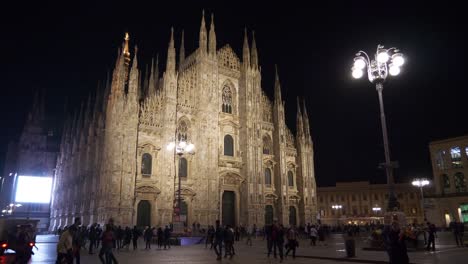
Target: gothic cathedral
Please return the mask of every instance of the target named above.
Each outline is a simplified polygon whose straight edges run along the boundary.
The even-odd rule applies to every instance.
[[[185,56],[183,35],[177,64],[172,29],[168,48],[166,66],[160,77],[157,61],[141,77],[137,59],[137,49],[131,54],[127,34],[114,69],[106,85],[84,104],[78,114],[66,121],[57,162],[51,209],[51,231],[72,224],[74,217],[81,217],[83,224],[104,223],[112,216],[116,223],[123,226],[157,226],[166,225],[174,221],[175,206],[180,194],[179,220],[190,224],[197,222],[204,226],[213,224],[218,218],[223,224],[264,226],[276,219],[286,226],[290,224],[301,225],[316,222],[317,209],[313,146],[305,104],[297,103],[297,132],[295,137],[285,123],[285,111],[278,74],[276,71],[273,102],[268,98],[261,87],[261,75],[254,35],[250,46],[246,30],[243,44],[242,61],[228,44],[218,50],[213,17],[208,33],[203,15],[199,35],[199,47],[190,56]],[[194,151],[181,155],[166,148],[171,141],[178,145],[182,141],[194,144]]]

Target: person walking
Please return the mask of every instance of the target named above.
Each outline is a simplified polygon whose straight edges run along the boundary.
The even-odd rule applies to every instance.
[[[171,234],[171,230],[167,225],[164,230],[164,249],[166,249],[166,245],[170,250],[171,247],[170,242]]]
[[[80,255],[81,247],[83,246],[84,242],[83,232],[82,232],[80,227],[81,225],[81,219],[80,217],[76,217],[74,220],[74,224],[73,225],[75,228],[76,232],[74,233],[73,240],[73,256],[76,264],[80,264]]]
[[[309,232],[311,241],[310,245],[315,246],[316,246],[317,236],[318,236],[318,232],[315,225],[312,225]]]
[[[426,249],[426,250],[430,251],[429,250],[435,251],[435,243],[436,233],[436,229],[435,225],[428,222],[428,235],[429,233],[428,241]]]
[[[457,226],[458,232],[458,238],[460,245],[460,247],[463,247],[464,245],[464,238],[463,240],[464,233],[464,228],[465,230],[464,224],[463,222],[459,222]]]
[[[405,240],[407,239],[406,235],[403,229],[401,229],[397,220],[393,220],[390,226],[387,226],[384,230],[383,234],[385,243],[387,248],[387,252],[389,256],[389,264],[408,264],[409,262]]]
[[[100,258],[102,264],[110,264],[114,263],[117,264],[118,262],[115,257],[113,253],[114,242],[116,238],[115,233],[115,229],[113,224],[113,220],[111,219],[107,225],[106,223],[105,230],[102,234],[102,240],[101,245],[102,243],[101,249],[99,253],[99,260]]]
[[[158,249],[161,249],[163,247],[164,243],[164,233],[162,228],[160,226],[157,230],[157,235]]]
[[[136,225],[135,225],[133,229],[132,230],[132,238],[133,246],[133,250],[136,250],[138,246],[138,239],[140,235],[140,231],[138,229]]]
[[[207,231],[206,234],[205,248],[207,248],[208,244],[210,244],[210,249],[214,248],[213,247],[213,243],[214,233],[215,231],[213,227],[211,226],[209,226]]]
[[[97,224],[95,223],[93,223],[90,228],[89,231],[89,239],[90,243],[89,244],[89,248],[88,252],[89,254],[93,254],[93,250],[96,246],[96,241],[98,237],[97,236],[97,229],[96,231]]]
[[[56,263],[58,264],[62,264],[64,263],[69,264],[73,264],[73,235],[74,237],[76,230],[77,232],[76,227],[73,225],[63,231],[59,238],[59,241],[57,245],[57,258]]]
[[[229,253],[230,257],[231,258],[232,258],[234,254],[234,250],[233,245],[235,238],[235,231],[229,226],[231,225],[227,225],[225,229],[224,236],[225,253],[224,258],[226,258]]]
[[[149,226],[145,229],[144,234],[145,245],[145,249],[151,249],[151,245],[153,234],[152,228]]]
[[[287,234],[287,240],[288,238],[287,248],[288,248],[285,254],[285,256],[286,258],[291,250],[292,250],[292,255],[294,260],[295,258],[296,248],[298,245],[297,237],[298,233],[292,224],[292,226],[288,229]]]
[[[253,227],[247,227],[246,234],[247,238],[246,243],[246,245],[252,246],[252,238],[254,231]]]
[[[222,246],[224,239],[224,230],[220,225],[220,221],[218,220],[216,220],[216,225],[214,237],[214,249],[217,256],[217,260],[221,260],[222,256]]]

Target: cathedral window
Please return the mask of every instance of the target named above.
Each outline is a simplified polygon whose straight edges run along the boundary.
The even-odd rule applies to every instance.
[[[271,186],[272,179],[271,178],[271,170],[268,168],[266,168],[265,171],[265,185],[270,186]]]
[[[185,158],[180,158],[179,161],[179,165],[178,176],[182,178],[187,178],[188,174],[188,166],[187,159]]]
[[[230,87],[226,85],[227,86],[224,86],[222,93],[222,112],[232,114],[232,93]]]
[[[263,154],[267,154],[268,155],[272,153],[272,147],[271,138],[270,140],[269,136],[264,136],[263,141]]]
[[[188,127],[186,122],[182,120],[183,121],[180,121],[178,126],[177,133],[177,137],[178,141],[187,141],[188,137]]]
[[[292,172],[290,171],[288,171],[288,186],[290,187],[294,187],[294,177]]]
[[[462,166],[461,155],[461,151],[460,147],[454,147],[450,149],[451,155],[452,167],[457,168],[461,168]]]
[[[145,153],[142,155],[141,170],[141,174],[144,176],[151,176],[152,170],[152,157],[149,153]]]
[[[227,156],[234,156],[234,142],[232,136],[228,135],[227,134],[224,138],[224,155]]]
[[[464,174],[460,172],[456,172],[458,173],[455,173],[454,178],[455,188],[457,192],[466,192],[466,184],[464,176]]]

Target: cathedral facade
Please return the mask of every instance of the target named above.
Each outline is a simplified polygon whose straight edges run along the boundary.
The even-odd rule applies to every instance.
[[[255,38],[249,43],[246,30],[244,38],[242,58],[238,57],[229,45],[217,49],[213,16],[208,32],[203,15],[200,28],[198,48],[189,56],[185,56],[183,34],[177,63],[172,30],[168,48],[166,66],[161,76],[156,61],[142,76],[137,60],[137,49],[130,53],[128,34],[118,56],[114,70],[106,85],[84,104],[78,114],[66,121],[57,163],[51,209],[51,230],[72,224],[74,217],[82,217],[83,224],[104,223],[112,216],[119,225],[157,226],[172,223],[177,210],[179,220],[190,224],[197,222],[203,226],[214,223],[218,218],[223,224],[264,226],[275,219],[284,224],[303,225],[316,220],[317,210],[313,147],[305,105],[297,104],[297,132],[295,137],[285,123],[285,103],[282,99],[279,77],[277,71],[272,102],[261,88],[261,76]],[[195,147],[194,153],[179,155],[165,147],[171,142],[180,143],[181,141],[193,143]],[[180,208],[176,206],[179,194],[181,198]]]

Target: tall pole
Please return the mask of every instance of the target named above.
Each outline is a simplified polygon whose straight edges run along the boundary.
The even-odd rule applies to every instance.
[[[388,203],[387,207],[388,211],[392,211],[396,208],[399,208],[399,205],[394,193],[394,181],[389,149],[388,136],[384,108],[382,92],[383,92],[383,82],[376,82],[376,89],[378,93],[380,109],[381,124],[382,130],[384,147],[385,159],[385,166],[387,181],[388,186],[389,184],[389,194]]]
[[[180,220],[181,212],[181,182],[180,167],[179,167],[178,182],[178,208],[179,212],[178,213],[179,217],[179,221],[182,221]],[[179,155],[179,166],[180,166],[180,158],[182,157],[182,153],[180,154]]]
[[[424,206],[424,200],[423,187],[421,184],[420,188],[421,196],[421,208],[423,212],[423,221],[426,221],[426,214]]]

